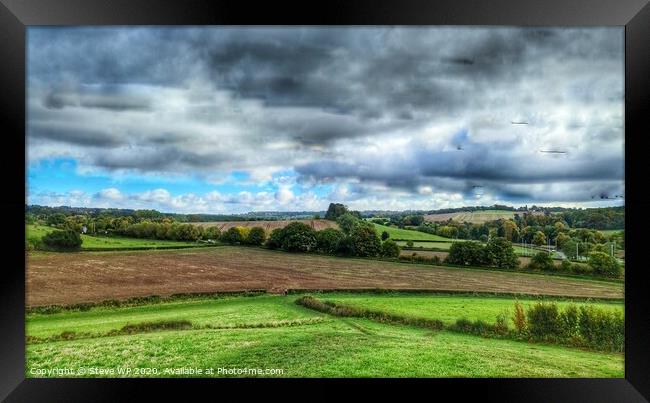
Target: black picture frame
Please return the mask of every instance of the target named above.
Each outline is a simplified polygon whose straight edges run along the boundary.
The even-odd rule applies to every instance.
[[[5,190],[0,205],[9,223],[4,244],[6,253],[0,283],[0,354],[3,364],[0,379],[0,397],[9,401],[110,401],[133,400],[158,394],[188,397],[203,394],[216,398],[227,387],[242,396],[252,393],[291,395],[297,380],[210,380],[188,379],[178,380],[140,379],[25,379],[25,256],[23,252],[25,188],[25,57],[26,27],[36,25],[409,25],[468,25],[581,26],[613,25],[625,27],[625,114],[626,216],[627,239],[626,256],[627,266],[642,269],[642,230],[646,222],[642,209],[650,204],[643,197],[644,169],[647,165],[643,143],[646,116],[650,110],[650,5],[647,0],[559,0],[437,1],[415,0],[385,1],[372,0],[307,2],[293,3],[274,1],[253,3],[244,1],[92,0],[0,0],[0,117],[4,142]],[[640,402],[650,400],[650,302],[645,293],[648,283],[642,270],[630,270],[626,273],[625,294],[626,339],[624,379],[439,379],[417,380],[300,380],[301,384],[308,383],[307,396],[342,393],[333,386],[350,385],[369,392],[408,391],[416,385],[431,396],[452,396],[456,399],[474,394],[484,400],[540,402]]]

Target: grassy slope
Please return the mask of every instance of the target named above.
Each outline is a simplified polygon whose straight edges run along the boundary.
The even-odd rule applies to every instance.
[[[119,248],[145,248],[168,247],[178,247],[203,246],[195,242],[190,242],[163,240],[144,239],[121,237],[109,237],[93,236],[82,234],[82,250],[100,250],[105,249],[107,250]],[[27,225],[26,231],[27,239],[31,241],[39,241],[46,234],[55,230],[55,228],[45,226]]]
[[[443,295],[437,296],[399,294],[391,295],[376,295],[372,296],[360,294],[330,294],[318,298],[342,303],[353,306],[413,317],[420,317],[430,319],[440,319],[446,324],[450,324],[463,317],[472,320],[480,319],[490,323],[494,322],[498,314],[507,311],[509,318],[514,311],[514,298],[502,297],[487,297],[447,296]],[[624,306],[623,302],[599,302],[597,303],[587,303],[601,308],[623,311]],[[567,300],[559,300],[558,305],[562,308],[572,303],[580,305],[588,304],[582,301],[574,302]],[[540,299],[518,299],[526,309]]]
[[[451,242],[452,239],[440,236],[417,231],[385,226],[374,223],[378,233],[380,234],[384,231],[388,232],[390,236],[390,239],[413,240],[413,241],[420,240],[425,240],[447,242]]]
[[[32,344],[27,345],[27,377],[31,368],[126,367],[192,367],[283,368],[287,377],[334,376],[427,376],[440,377],[459,376],[482,377],[623,377],[623,355],[582,351],[577,349],[504,340],[497,340],[444,332],[434,333],[420,328],[379,324],[362,319],[335,318],[296,306],[293,302],[297,297],[263,296],[190,301],[117,309],[100,308],[85,312],[71,312],[53,315],[28,315],[27,334],[54,334],[73,328],[107,329],[142,320],[184,318],[193,321],[237,325],[292,319],[319,319],[300,326],[246,329],[169,331]],[[350,299],[345,295],[324,295],[328,298]],[[403,296],[392,297],[376,296],[381,299],[392,298],[402,301]],[[471,308],[477,308],[483,299],[479,299]],[[396,306],[403,307],[410,304],[399,302]],[[441,297],[426,297],[436,301]]]

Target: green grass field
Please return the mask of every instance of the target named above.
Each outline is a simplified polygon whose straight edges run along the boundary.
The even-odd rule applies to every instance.
[[[96,236],[81,234],[82,242],[81,250],[105,250],[128,249],[134,249],[179,248],[205,246],[196,242],[189,242],[162,240],[146,239],[119,237],[112,236],[108,237]],[[46,226],[30,225],[26,225],[26,239],[33,243],[38,243],[44,235],[55,230],[55,228]]]
[[[425,241],[432,241],[451,242],[452,239],[432,234],[430,234],[413,230],[394,228],[396,227],[390,227],[374,223],[374,224],[377,231],[380,236],[382,232],[385,231],[390,235],[390,239],[409,240],[418,241],[416,240]]]
[[[193,299],[123,308],[94,308],[88,311],[66,311],[54,314],[27,314],[26,324],[27,336],[46,338],[68,332],[69,340],[28,342],[26,377],[57,376],[46,372],[56,368],[79,369],[154,368],[150,374],[129,373],[125,376],[172,376],[165,368],[241,368],[282,369],[284,373],[265,376],[301,377],[623,377],[623,355],[580,350],[576,348],[486,338],[443,331],[438,332],[416,327],[378,323],[364,319],[335,317],[310,310],[294,304],[299,295],[281,296],[262,295],[253,297],[227,297],[216,299]],[[450,321],[459,316],[483,319],[492,322],[498,313],[513,306],[510,298],[427,295],[329,293],[317,297],[365,307]],[[125,335],[106,335],[112,330],[119,330],[123,325],[168,320],[190,320],[193,329],[145,332]],[[97,374],[71,372],[59,376],[97,376]],[[612,309],[622,309],[622,304],[613,303],[605,305]],[[225,376],[217,372],[203,376]],[[110,373],[102,376],[124,376]]]

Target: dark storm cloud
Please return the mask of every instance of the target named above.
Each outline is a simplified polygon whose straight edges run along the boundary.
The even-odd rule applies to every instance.
[[[110,170],[131,169],[143,172],[185,173],[242,170],[296,170],[300,181],[337,183],[343,180],[359,181],[354,194],[367,196],[383,185],[417,194],[421,188],[471,195],[475,183],[498,196],[513,199],[542,197],[541,185],[556,183],[592,183],[593,187],[575,186],[576,191],[547,187],[546,193],[585,201],[601,182],[619,188],[623,179],[622,76],[623,38],[621,29],[475,28],[225,28],[30,28],[28,40],[28,133],[40,157],[63,143],[88,165]],[[556,157],[537,153],[542,148],[570,149],[567,155]],[[510,126],[510,121],[527,120],[526,130]],[[449,127],[449,131],[433,130],[437,127]]]

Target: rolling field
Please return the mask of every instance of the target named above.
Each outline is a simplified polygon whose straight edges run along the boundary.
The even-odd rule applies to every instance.
[[[451,219],[455,221],[481,224],[490,221],[501,219],[514,219],[514,214],[516,213],[523,214],[523,212],[519,212],[504,210],[483,210],[485,211],[467,212],[461,212],[438,214],[430,214],[424,216],[426,221],[435,222],[443,222]],[[540,212],[530,212],[533,214],[544,214]]]
[[[111,236],[109,237],[93,236],[81,234],[82,243],[81,250],[91,251],[125,249],[152,249],[177,248],[200,247],[206,245],[195,242],[188,242],[164,240],[143,239]],[[33,242],[39,242],[42,237],[48,233],[56,229],[49,226],[27,225],[26,232],[27,239]]]
[[[588,351],[567,347],[488,338],[410,326],[379,323],[365,319],[336,317],[310,310],[294,303],[298,295],[282,296],[263,295],[254,297],[229,297],[214,299],[195,299],[123,308],[94,308],[85,312],[65,311],[55,314],[31,314],[27,315],[26,377],[171,377],[175,376],[192,377],[256,376],[281,377],[623,377],[623,354]],[[429,316],[448,320],[458,314],[493,321],[493,313],[512,306],[513,299],[486,297],[463,297],[408,295],[359,295],[335,293],[318,296],[375,309],[389,309],[403,314]],[[179,320],[190,321],[184,329],[124,332],[123,327],[129,324],[133,330],[146,323],[172,323]],[[274,373],[220,374],[219,368],[278,369]],[[167,371],[180,368],[214,368],[213,374],[180,374]],[[57,374],[52,370],[69,369],[69,373]],[[134,373],[138,368],[149,368],[147,373]],[[610,309],[619,309],[615,303]],[[119,374],[127,369],[132,372]]]
[[[230,228],[239,226],[244,227],[261,227],[265,229],[267,233],[270,233],[273,229],[282,228],[292,222],[296,221],[304,223],[310,226],[316,231],[328,228],[339,228],[335,221],[320,219],[318,220],[290,220],[248,221],[211,222],[196,222],[190,224],[206,227],[218,227],[221,231],[225,231]]]
[[[500,292],[606,298],[623,298],[623,287],[622,283],[523,273],[516,273],[381,261],[288,253],[257,248],[221,246],[222,247],[178,250],[105,252],[89,252],[70,254],[36,252],[27,254],[26,280],[27,306],[67,304],[154,295],[162,296],[180,293],[257,290],[262,289],[274,292],[289,289],[395,289],[450,290],[474,292]]]
[[[379,235],[381,235],[384,230],[390,235],[390,239],[397,240],[429,241],[450,242],[452,241],[452,239],[433,234],[430,234],[418,231],[405,229],[401,229],[394,227],[390,227],[374,223],[373,223]]]

